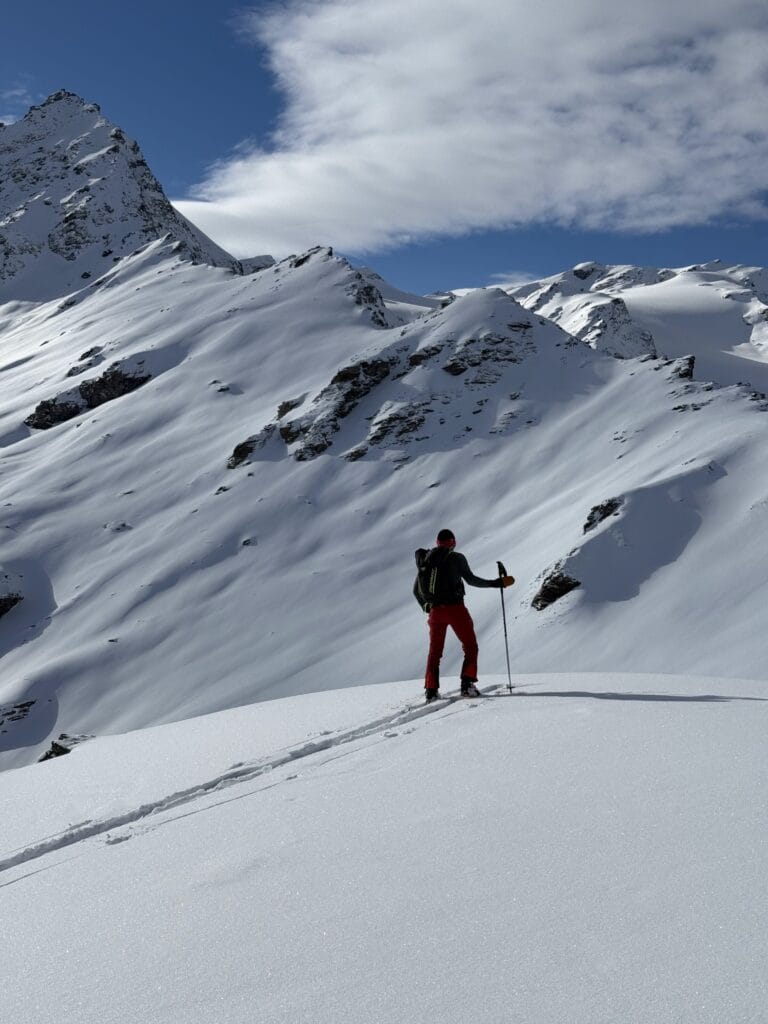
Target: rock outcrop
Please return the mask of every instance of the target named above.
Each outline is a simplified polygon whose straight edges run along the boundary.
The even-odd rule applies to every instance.
[[[94,408],[134,391],[152,379],[151,374],[144,372],[138,367],[130,369],[124,369],[116,362],[99,377],[85,380],[76,388],[53,398],[40,402],[33,412],[24,420],[25,424],[35,429],[46,430],[75,417],[85,410]]]
[[[72,736],[62,732],[57,739],[52,741],[51,746],[38,759],[38,763],[40,763],[68,754],[78,745],[94,737],[91,735],[82,735]]]
[[[581,582],[563,572],[559,566],[549,572],[544,579],[540,588],[532,600],[531,605],[535,610],[543,610],[573,590],[581,586]]]
[[[0,618],[8,613],[23,600],[23,596],[21,584],[21,579],[14,573],[6,572],[0,565]]]

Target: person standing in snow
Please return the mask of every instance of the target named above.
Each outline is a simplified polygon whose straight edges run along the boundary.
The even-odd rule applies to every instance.
[[[456,540],[452,530],[442,529],[437,536],[436,547],[430,550],[420,549],[416,552],[417,574],[413,592],[422,610],[428,613],[430,642],[425,677],[425,694],[427,703],[437,698],[439,690],[439,668],[448,627],[453,629],[462,645],[464,657],[461,673],[461,695],[469,697],[481,695],[476,686],[478,647],[473,621],[464,603],[464,582],[476,587],[503,588],[514,584],[513,576],[502,576],[490,580],[477,577],[472,573],[465,556],[455,550]]]

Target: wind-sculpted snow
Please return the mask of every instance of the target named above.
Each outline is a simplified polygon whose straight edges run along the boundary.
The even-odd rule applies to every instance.
[[[571,600],[597,604],[630,600],[638,595],[643,583],[666,566],[675,564],[694,537],[702,522],[701,509],[706,503],[705,492],[725,476],[724,470],[714,462],[611,499],[591,511],[583,531],[590,535],[545,573],[541,590],[533,599],[533,607],[539,611],[579,587]]]

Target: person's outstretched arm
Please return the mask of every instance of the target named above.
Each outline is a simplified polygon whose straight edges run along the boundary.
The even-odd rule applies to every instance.
[[[462,579],[470,585],[483,588],[500,588],[508,586],[514,582],[514,578],[510,576],[503,577],[498,577],[494,579],[485,579],[474,575],[471,570],[465,556],[459,553],[454,553],[454,555],[459,561],[459,571]]]

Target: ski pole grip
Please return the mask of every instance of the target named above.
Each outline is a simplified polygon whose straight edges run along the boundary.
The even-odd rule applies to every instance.
[[[508,574],[506,569],[501,561],[497,561],[497,565],[499,577],[506,577]]]

